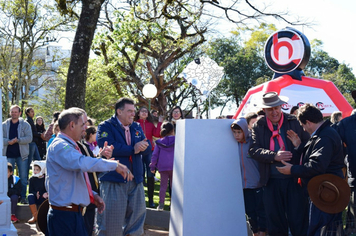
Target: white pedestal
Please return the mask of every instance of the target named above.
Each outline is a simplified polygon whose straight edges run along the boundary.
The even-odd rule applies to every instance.
[[[11,222],[11,204],[10,200],[7,196],[8,189],[7,166],[7,158],[4,156],[2,156],[3,144],[2,140],[0,143],[0,197],[0,201],[4,201],[3,202],[0,206],[0,235],[12,236],[17,235],[17,231],[16,229]],[[0,124],[2,124],[2,107],[1,105],[0,114]],[[2,128],[1,126],[0,133],[0,137],[3,137]],[[0,104],[2,104],[1,97],[0,95]],[[2,93],[0,88],[0,94]]]
[[[181,120],[177,122],[176,138],[175,145],[175,155],[173,175],[172,192],[169,236],[179,236],[202,235],[206,236],[227,235],[236,235],[243,236],[248,235],[247,231],[243,196],[243,192],[238,154],[238,146],[233,137],[230,127],[232,120],[218,119],[220,120]]]

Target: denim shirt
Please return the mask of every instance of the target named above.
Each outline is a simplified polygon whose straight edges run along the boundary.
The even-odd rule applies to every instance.
[[[80,153],[76,148],[76,143],[66,135],[59,133],[48,148],[46,167],[47,167],[46,186],[49,196],[49,204],[56,206],[68,206],[72,204],[84,206],[82,207],[89,205],[90,201],[88,191],[83,172],[92,172],[97,171],[102,172],[115,170],[117,166],[117,161],[88,157]]]

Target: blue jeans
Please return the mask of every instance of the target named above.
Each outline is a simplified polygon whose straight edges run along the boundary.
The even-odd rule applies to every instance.
[[[145,171],[147,176],[148,177],[154,177],[154,174],[152,173],[150,168],[149,165],[151,162],[152,151],[150,152],[148,152],[150,153],[146,155],[142,155],[143,167],[143,177],[145,180]]]
[[[15,162],[18,167],[19,173],[19,177],[22,185],[21,196],[22,199],[26,198],[26,194],[28,181],[29,168],[28,163],[28,159],[22,160],[22,157],[19,157],[15,158],[7,158],[7,161],[12,164],[14,170],[15,168]]]
[[[30,144],[29,142],[29,148],[28,165],[30,169],[31,162],[34,160],[41,160],[40,154],[39,153],[38,148],[35,142],[31,142]]]
[[[39,207],[46,199],[42,197],[41,196],[38,200],[37,197],[37,196],[31,193],[28,195],[28,199],[29,205],[31,205],[35,204]]]
[[[51,208],[50,207],[47,216],[47,231],[46,235],[53,236],[64,236],[62,235],[71,236],[88,236],[88,233],[85,227],[83,215],[79,212],[76,212],[56,210]]]
[[[337,232],[338,227],[343,224],[342,223],[342,212],[336,214],[332,214],[326,213],[317,208],[310,200],[309,224],[307,236],[314,236],[327,235],[334,236],[338,235]],[[324,229],[322,227],[326,226]]]

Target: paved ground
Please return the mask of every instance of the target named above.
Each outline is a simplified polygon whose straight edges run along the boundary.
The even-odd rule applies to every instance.
[[[16,227],[18,235],[21,236],[43,236],[44,234],[38,231],[35,224],[29,224],[24,222],[26,221],[21,221],[13,225]],[[169,235],[168,231],[162,228],[157,227],[153,226],[145,225],[145,231],[144,236],[167,236]]]

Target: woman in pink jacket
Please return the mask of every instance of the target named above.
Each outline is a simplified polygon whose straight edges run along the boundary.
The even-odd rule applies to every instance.
[[[160,133],[162,122],[162,118],[160,117],[158,122],[157,127],[153,124],[153,119],[150,113],[147,108],[143,106],[136,112],[134,120],[140,124],[143,131],[147,139],[151,142],[152,146],[152,150],[149,154],[145,155],[142,156],[143,165],[144,169],[144,176],[146,171],[147,175],[147,193],[149,201],[149,207],[154,208],[155,206],[154,201],[153,203],[154,183],[154,175],[150,170],[149,165],[151,161],[152,152],[154,148],[153,136],[158,138],[160,137]],[[145,175],[144,177],[143,175],[144,179],[145,181]]]

